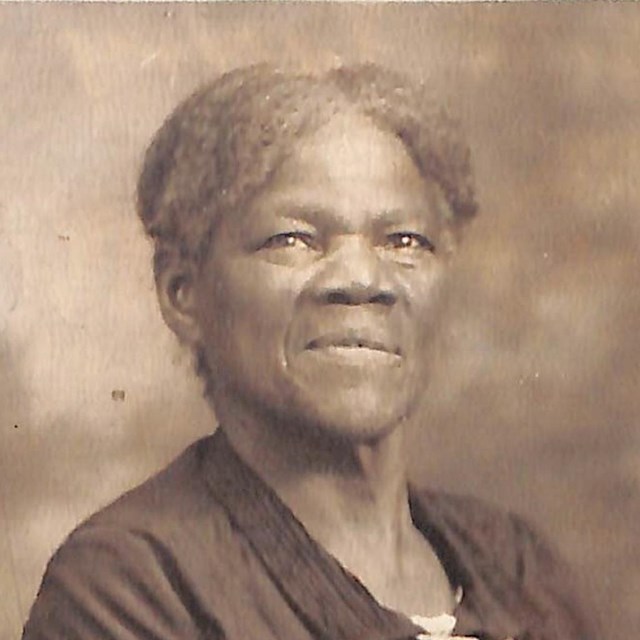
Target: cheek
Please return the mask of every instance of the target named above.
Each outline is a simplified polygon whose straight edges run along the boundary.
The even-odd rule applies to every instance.
[[[439,321],[444,289],[444,270],[441,265],[425,274],[417,274],[406,289],[407,293],[408,306],[410,310],[409,317],[411,325],[410,330],[420,344],[431,340],[437,328]]]
[[[439,261],[434,260],[433,263],[405,271],[400,274],[398,279],[404,295],[409,302],[411,306],[427,308],[434,305],[439,297],[440,291],[442,289],[445,272],[445,266]]]
[[[246,265],[240,260],[229,265],[227,269],[217,271],[217,279],[208,287],[211,292],[209,316],[211,346],[215,353],[230,353],[234,359],[240,354],[246,354],[256,360],[267,354],[280,353],[297,298],[295,282],[280,268],[270,265]]]

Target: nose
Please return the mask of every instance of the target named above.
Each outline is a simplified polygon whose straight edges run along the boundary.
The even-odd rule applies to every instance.
[[[365,239],[355,236],[348,236],[341,239],[322,262],[321,268],[314,283],[314,292],[316,297],[327,304],[350,305],[378,304],[384,306],[392,306],[397,300],[396,289],[388,269],[376,251]]]

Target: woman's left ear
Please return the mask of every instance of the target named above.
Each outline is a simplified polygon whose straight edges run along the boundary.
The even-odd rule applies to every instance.
[[[192,266],[181,262],[167,264],[156,277],[156,286],[159,303],[163,317],[166,323],[178,337],[180,341],[192,346],[199,343],[201,335],[198,317],[197,292],[197,278],[195,270]]]

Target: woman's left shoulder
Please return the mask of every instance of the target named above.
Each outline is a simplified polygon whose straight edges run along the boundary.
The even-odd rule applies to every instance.
[[[598,637],[598,622],[590,612],[591,607],[584,607],[583,594],[570,566],[544,534],[526,518],[510,510],[478,498],[430,490],[413,490],[414,514],[423,520],[417,524],[444,538],[457,559],[474,576],[476,591],[482,585],[504,606],[510,606],[515,617],[534,621],[531,625],[539,634],[531,637],[589,640]]]
[[[520,583],[525,583],[536,577],[566,576],[571,573],[557,548],[540,529],[525,517],[511,510],[486,500],[470,496],[430,490],[413,490],[412,494],[418,519],[422,516],[422,525],[438,530],[456,550],[459,554],[468,555],[488,566],[500,566],[501,570]]]
[[[529,521],[513,511],[490,501],[473,496],[426,489],[412,488],[411,495],[419,511],[438,528],[457,533],[460,536],[468,537],[481,548],[498,549],[503,557],[506,550],[532,539],[541,537]]]

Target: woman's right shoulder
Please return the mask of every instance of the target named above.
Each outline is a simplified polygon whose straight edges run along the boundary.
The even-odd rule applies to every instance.
[[[144,481],[124,493],[85,519],[70,535],[65,543],[72,544],[76,541],[108,535],[114,535],[118,532],[133,531],[161,537],[171,536],[178,523],[183,526],[187,523],[197,521],[205,517],[214,518],[218,510],[216,501],[209,490],[201,470],[201,449],[206,446],[209,438],[204,438],[193,443],[165,467]]]
[[[105,637],[129,638],[127,629],[139,629],[141,637],[167,638],[180,637],[198,637],[195,617],[188,604],[193,599],[191,589],[186,587],[181,577],[183,569],[166,539],[149,529],[133,529],[116,522],[102,523],[90,520],[77,528],[58,549],[49,562],[36,599],[24,629],[23,640],[67,640],[71,638],[94,640]]]
[[[171,634],[178,628],[185,632],[178,637],[195,637],[193,612],[189,607],[198,589],[206,583],[210,591],[218,581],[221,585],[230,559],[238,556],[239,543],[222,509],[217,505],[199,471],[199,442],[190,447],[166,468],[91,516],[72,531],[50,559],[38,594],[25,629],[25,639],[100,638],[105,629],[123,629],[134,623],[150,630],[149,637],[175,637]]]

